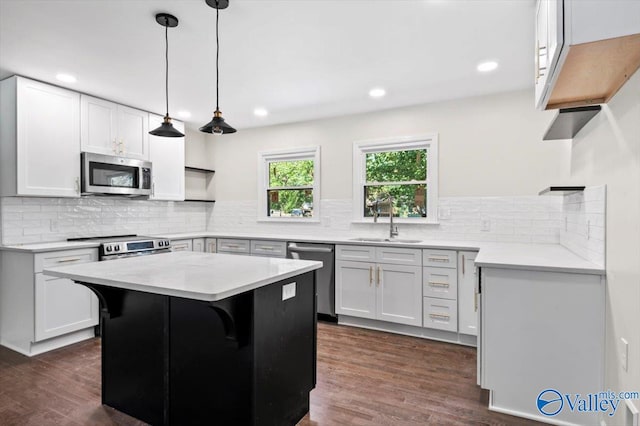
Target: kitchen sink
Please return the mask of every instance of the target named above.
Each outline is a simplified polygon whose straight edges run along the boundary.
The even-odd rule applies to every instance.
[[[363,237],[359,238],[353,238],[349,240],[351,241],[368,242],[373,242],[396,243],[418,243],[422,241],[423,240],[405,239],[401,239],[393,238],[395,239],[385,238],[372,238]]]

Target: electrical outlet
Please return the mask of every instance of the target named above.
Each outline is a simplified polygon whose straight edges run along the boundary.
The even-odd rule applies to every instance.
[[[59,226],[58,220],[54,220],[56,219],[50,221],[50,231],[53,232],[58,232],[59,230],[58,224]]]
[[[483,218],[481,221],[481,231],[486,232],[490,231],[491,227],[491,222],[489,219]]]
[[[628,371],[628,342],[625,338],[621,338],[620,341],[620,356],[621,366],[624,371]]]
[[[296,293],[296,282],[293,282],[282,286],[282,301],[295,297]]]

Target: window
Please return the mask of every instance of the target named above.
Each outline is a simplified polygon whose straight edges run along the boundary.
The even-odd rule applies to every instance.
[[[286,219],[304,221],[319,221],[319,211],[320,191],[319,186],[320,178],[320,147],[310,147],[288,150],[264,152],[259,154],[259,217],[265,219],[281,220]]]
[[[387,140],[358,142],[354,143],[353,163],[354,201],[354,215],[356,220],[371,221],[375,213],[381,216],[388,216],[391,209],[394,216],[410,222],[437,223],[437,161],[438,157],[437,134],[427,136],[391,139]]]

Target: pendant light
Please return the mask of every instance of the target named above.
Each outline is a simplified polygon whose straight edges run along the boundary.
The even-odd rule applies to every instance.
[[[212,133],[218,135],[227,134],[236,132],[236,129],[235,129],[226,123],[219,108],[219,36],[218,32],[219,10],[227,8],[229,4],[229,0],[206,0],[206,3],[211,7],[216,9],[216,109],[212,120],[198,130],[203,131],[201,132]]]
[[[175,16],[165,13],[160,13],[156,15],[156,21],[165,28],[165,87],[166,109],[166,114],[162,124],[156,129],[149,131],[149,134],[164,137],[184,137],[184,134],[173,127],[169,114],[168,85],[168,27],[176,27],[178,24],[178,20]]]

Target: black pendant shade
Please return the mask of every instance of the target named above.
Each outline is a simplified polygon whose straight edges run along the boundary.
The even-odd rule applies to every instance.
[[[168,27],[176,27],[178,24],[178,20],[175,16],[165,13],[160,13],[156,15],[156,21],[161,25],[165,27],[165,87],[166,109],[166,113],[162,124],[157,128],[149,131],[149,134],[162,137],[182,137],[185,135],[173,127],[169,114],[168,101]]]
[[[200,131],[219,135],[224,134],[235,133],[236,129],[228,125],[225,121],[220,111],[216,110],[214,113],[214,116],[212,120],[204,126],[199,129]]]
[[[216,109],[214,112],[214,116],[210,122],[198,129],[203,132],[219,135],[226,134],[235,133],[237,130],[226,123],[219,108],[219,34],[218,30],[219,10],[227,8],[229,4],[229,0],[205,0],[209,6],[216,9]]]
[[[174,128],[171,122],[171,118],[167,115],[165,116],[162,124],[157,128],[149,132],[151,134],[156,136],[167,137],[182,137],[185,135]]]

